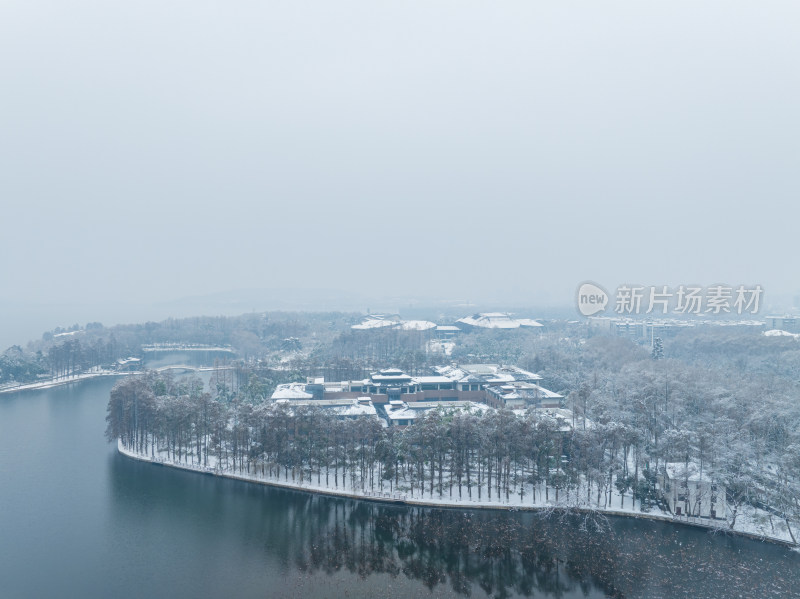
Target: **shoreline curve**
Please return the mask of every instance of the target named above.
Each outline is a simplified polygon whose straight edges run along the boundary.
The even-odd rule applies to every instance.
[[[159,459],[154,459],[123,446],[121,439],[117,439],[117,449],[120,454],[131,459],[159,466],[164,466],[190,472],[235,480],[248,483],[325,496],[351,499],[387,505],[422,507],[441,509],[507,511],[514,512],[570,511],[578,513],[597,513],[607,516],[651,520],[706,530],[711,534],[735,535],[753,540],[781,545],[796,551],[800,550],[800,546],[784,539],[727,528],[680,520],[668,516],[641,512],[630,512],[605,508],[592,509],[554,505],[540,506],[495,505],[471,502],[459,503],[443,503],[406,497],[400,498],[353,493],[343,490],[316,487],[231,473]]]

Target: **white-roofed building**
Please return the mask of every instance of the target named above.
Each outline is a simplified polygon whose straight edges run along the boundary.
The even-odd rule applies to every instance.
[[[288,383],[284,384],[279,384],[271,397],[274,400],[295,400],[312,399],[313,395],[306,391],[306,384],[302,383]]]
[[[351,326],[351,330],[370,330],[395,327],[398,323],[398,321],[378,316],[369,316],[360,323]]]
[[[403,401],[409,404],[421,402],[469,402],[486,404],[497,408],[506,407],[513,409],[542,408],[562,408],[564,398],[559,394],[546,389],[539,384],[541,376],[514,366],[491,364],[466,364],[435,367],[435,373],[428,375],[410,375],[397,368],[388,368],[372,373],[368,379],[330,382],[318,377],[309,377],[306,383],[279,384],[272,396],[273,400],[285,399],[294,400],[354,399],[360,397],[368,397],[376,404],[390,404],[394,401]]]
[[[485,404],[468,401],[422,401],[409,403],[397,400],[393,400],[385,406],[389,426],[407,426],[429,411],[439,409],[449,413],[460,412],[466,412],[476,414],[485,413],[493,409]]]
[[[505,407],[510,409],[545,408],[562,408],[564,400],[564,396],[546,389],[535,383],[523,381],[513,381],[486,387],[488,398],[487,403],[497,408]]]
[[[522,327],[531,328],[539,328],[544,325],[535,320],[526,318],[522,319],[513,318],[510,313],[492,312],[487,313],[479,313],[459,319],[457,322],[467,328],[496,329],[518,329]]]
[[[292,414],[296,408],[305,407],[323,410],[323,412],[339,419],[355,419],[363,417],[368,418],[380,419],[374,405],[369,397],[352,398],[313,400],[315,399],[279,399],[275,403],[284,403],[288,405]]]
[[[726,515],[726,487],[716,482],[708,471],[701,472],[699,466],[695,463],[671,462],[665,464],[659,476],[658,482],[664,498],[673,514],[677,516],[692,516],[706,518],[724,519]]]
[[[399,316],[395,315],[387,316],[374,314],[368,316],[360,323],[351,326],[351,330],[360,331],[382,329],[391,329],[405,331],[427,331],[434,332],[437,327],[436,323],[425,320],[402,320]]]
[[[541,380],[541,376],[522,369],[518,367],[494,364],[467,364],[465,365],[453,365],[436,367],[435,370],[440,374],[461,383],[472,385],[476,383],[483,384],[484,388],[488,385],[513,382],[517,381],[532,382]]]
[[[136,357],[129,357],[125,359],[118,359],[116,364],[117,370],[122,371],[132,371],[137,369],[141,364],[141,359]]]
[[[395,327],[400,330],[413,331],[427,331],[432,329],[436,329],[437,325],[430,321],[422,320],[410,320],[406,321],[402,321]]]
[[[796,333],[800,333],[800,316],[791,316],[786,315],[782,316],[765,316],[766,329],[770,330],[779,330]]]

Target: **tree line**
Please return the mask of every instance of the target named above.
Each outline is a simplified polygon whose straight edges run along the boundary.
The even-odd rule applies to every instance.
[[[175,379],[169,375],[150,372],[120,381],[111,391],[107,414],[107,437],[121,440],[125,446],[149,456],[226,471],[274,477],[332,487],[407,494],[413,497],[475,499],[482,501],[508,501],[513,494],[523,502],[570,501],[584,505],[609,506],[614,488],[625,502],[625,493],[646,503],[654,500],[654,469],[645,458],[640,437],[619,424],[574,427],[533,409],[521,417],[507,410],[478,413],[432,410],[406,428],[384,428],[374,417],[343,420],[331,417],[324,409],[259,400],[230,393],[226,385],[217,383],[213,392],[205,388],[199,378]]]
[[[664,462],[692,462],[716,482],[726,486],[732,525],[743,505],[763,507],[771,517],[787,522],[799,519],[800,450],[798,409],[787,399],[792,389],[783,389],[776,383],[767,390],[737,379],[737,389],[730,390],[730,379],[671,360],[625,362],[617,371],[597,370],[595,376],[577,380],[569,398],[574,414],[567,424],[534,409],[522,415],[502,410],[481,414],[433,410],[405,429],[382,427],[376,419],[339,420],[322,410],[267,401],[270,387],[262,383],[259,372],[242,367],[215,375],[207,389],[198,378],[180,379],[152,372],[125,379],[113,388],[108,407],[108,436],[139,452],[198,466],[329,486],[424,497],[508,501],[512,494],[522,502],[558,501],[589,506],[609,507],[615,494],[621,506],[634,497],[644,509],[658,498],[655,490],[656,476]]]

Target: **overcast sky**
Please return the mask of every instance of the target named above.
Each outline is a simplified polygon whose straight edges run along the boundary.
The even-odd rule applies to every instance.
[[[538,304],[570,303],[579,282],[665,284],[761,284],[772,296],[797,294],[797,233],[800,222],[800,4],[795,1],[548,2],[384,1],[334,2],[70,1],[4,0],[0,4],[0,193],[3,215],[0,242],[0,326],[11,327],[34,307],[61,306],[60,323],[45,319],[37,330],[88,319],[91,309],[107,320],[133,318],[123,308],[241,289],[309,287],[395,295]]]

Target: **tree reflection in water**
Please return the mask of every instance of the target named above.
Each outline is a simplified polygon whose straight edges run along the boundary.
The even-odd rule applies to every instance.
[[[798,587],[798,557],[785,549],[744,539],[710,535],[700,530],[686,529],[658,522],[606,518],[595,515],[552,512],[548,514],[495,511],[471,511],[389,506],[365,502],[315,497],[307,499],[305,508],[315,512],[303,543],[293,545],[295,563],[301,571],[333,574],[343,569],[365,578],[376,573],[419,580],[431,591],[444,584],[462,596],[472,596],[476,585],[486,594],[497,597],[587,595],[594,591],[609,597],[713,597],[733,594],[757,597],[787,597]]]
[[[376,586],[386,591],[378,596],[416,596],[427,586],[432,595],[571,597],[766,597],[784,598],[795,596],[800,588],[800,555],[777,545],[655,521],[574,514],[446,509],[398,506],[297,492],[159,468],[117,456],[113,461],[116,521],[129,521],[138,530],[143,523],[167,528],[180,538],[188,531],[195,536],[199,526],[208,542],[214,541],[234,552],[243,547],[261,547],[262,555],[253,560],[272,570],[277,566],[291,585],[302,585],[302,596],[312,598],[344,595],[376,596],[371,592]],[[320,581],[328,579],[337,587],[320,588]],[[264,588],[264,596],[276,596],[273,588]]]

